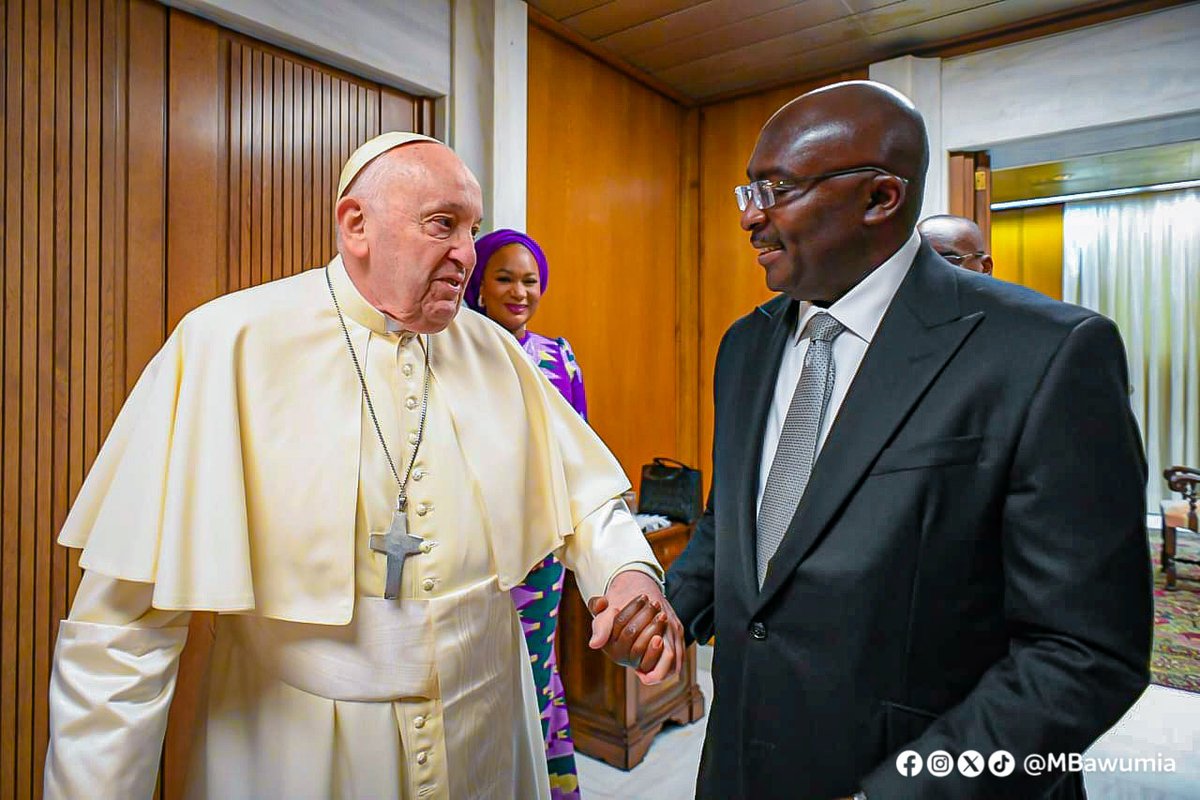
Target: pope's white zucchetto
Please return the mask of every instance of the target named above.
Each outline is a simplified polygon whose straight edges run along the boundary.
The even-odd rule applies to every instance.
[[[430,142],[444,144],[438,140],[421,134],[409,132],[391,131],[379,135],[367,141],[352,153],[341,172],[335,202],[340,201],[353,181],[364,168],[377,157],[395,148],[416,142]]]

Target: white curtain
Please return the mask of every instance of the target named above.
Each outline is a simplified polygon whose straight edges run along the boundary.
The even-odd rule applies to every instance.
[[[1063,298],[1113,318],[1120,330],[1127,350],[1132,388],[1131,401],[1143,435],[1150,472],[1147,490],[1148,512],[1156,513],[1160,499],[1170,496],[1161,472],[1172,463],[1200,467],[1200,190],[1140,195],[1088,203],[1067,203],[1064,212]]]

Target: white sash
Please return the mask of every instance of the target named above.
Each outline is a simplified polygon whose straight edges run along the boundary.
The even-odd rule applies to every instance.
[[[352,621],[346,626],[313,625],[245,615],[233,617],[231,626],[240,645],[250,653],[263,671],[303,692],[333,700],[379,702],[408,698],[432,699],[439,697],[434,633],[430,615],[430,601],[406,598],[398,601],[359,596],[356,600]]]

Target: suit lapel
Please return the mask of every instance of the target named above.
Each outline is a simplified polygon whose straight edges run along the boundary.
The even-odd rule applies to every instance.
[[[980,312],[965,316],[960,315],[954,268],[941,262],[924,243],[899,289],[866,353],[817,460],[804,495],[771,565],[758,600],[757,611],[769,601],[820,539],[914,405],[984,315]]]
[[[751,423],[742,444],[742,454],[736,472],[741,478],[737,491],[740,548],[742,557],[743,585],[751,595],[757,594],[756,550],[756,512],[759,472],[766,419],[771,405],[783,350],[795,325],[797,303],[782,295],[757,308],[756,313],[762,315],[759,329],[752,338],[742,360],[742,374],[738,376],[739,401],[734,408],[740,419],[730,420],[734,423],[747,419]]]

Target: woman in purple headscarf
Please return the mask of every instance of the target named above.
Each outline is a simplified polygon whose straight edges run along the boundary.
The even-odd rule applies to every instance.
[[[491,318],[514,335],[536,365],[579,414],[586,419],[587,409],[582,377],[571,348],[564,338],[554,339],[529,331],[527,326],[548,286],[548,263],[540,247],[529,235],[503,228],[482,237],[476,242],[477,263],[464,292],[464,301],[471,308]],[[537,689],[553,800],[576,800],[580,795],[563,686],[557,669],[554,642],[564,577],[564,566],[550,555],[513,592],[514,602],[521,619]]]

